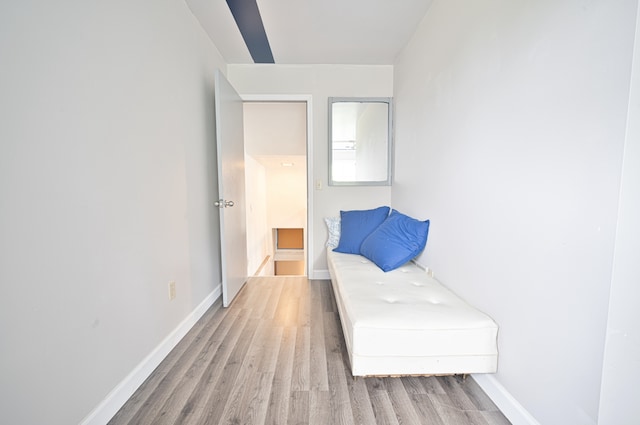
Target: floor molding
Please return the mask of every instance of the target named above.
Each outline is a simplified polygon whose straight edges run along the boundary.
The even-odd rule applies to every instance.
[[[221,295],[221,285],[219,285],[149,354],[146,358],[107,395],[105,399],[94,408],[79,424],[83,425],[104,425],[110,420],[171,351]]]
[[[309,277],[311,278],[309,279],[316,280],[329,280],[330,278],[330,274],[328,269],[324,269],[326,270],[313,270],[313,275]]]
[[[472,374],[473,378],[494,403],[513,425],[541,425],[538,421],[518,402],[494,376],[487,374]]]

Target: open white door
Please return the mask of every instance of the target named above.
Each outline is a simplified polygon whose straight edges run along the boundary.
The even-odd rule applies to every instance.
[[[222,286],[223,307],[228,307],[247,280],[247,253],[246,230],[244,146],[243,113],[243,101],[235,90],[220,71],[216,69],[215,80],[215,101],[218,185],[218,205],[220,213],[220,223]]]

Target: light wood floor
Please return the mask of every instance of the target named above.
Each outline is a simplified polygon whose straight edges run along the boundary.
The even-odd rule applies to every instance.
[[[504,425],[510,423],[482,391],[472,378],[450,377],[357,378],[351,376],[338,315],[329,281],[310,281],[304,277],[255,277],[250,279],[231,306],[225,310],[217,303],[209,310],[115,416],[109,424],[274,424],[309,424],[332,425],[342,424],[465,425]]]

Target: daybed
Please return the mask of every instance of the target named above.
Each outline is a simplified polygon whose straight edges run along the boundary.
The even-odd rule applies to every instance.
[[[493,373],[497,368],[497,338],[498,326],[490,317],[467,303],[430,276],[414,263],[408,262],[397,268],[386,272],[370,260],[359,254],[335,252],[330,245],[327,251],[328,266],[350,361],[353,376],[444,375],[448,374]]]

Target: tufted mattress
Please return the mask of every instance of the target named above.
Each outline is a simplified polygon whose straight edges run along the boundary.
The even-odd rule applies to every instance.
[[[386,274],[363,256],[339,253],[328,249],[327,253],[330,275],[351,364],[353,376],[428,375],[477,373],[494,373],[497,368],[497,324],[488,316],[467,303],[411,262]]]

